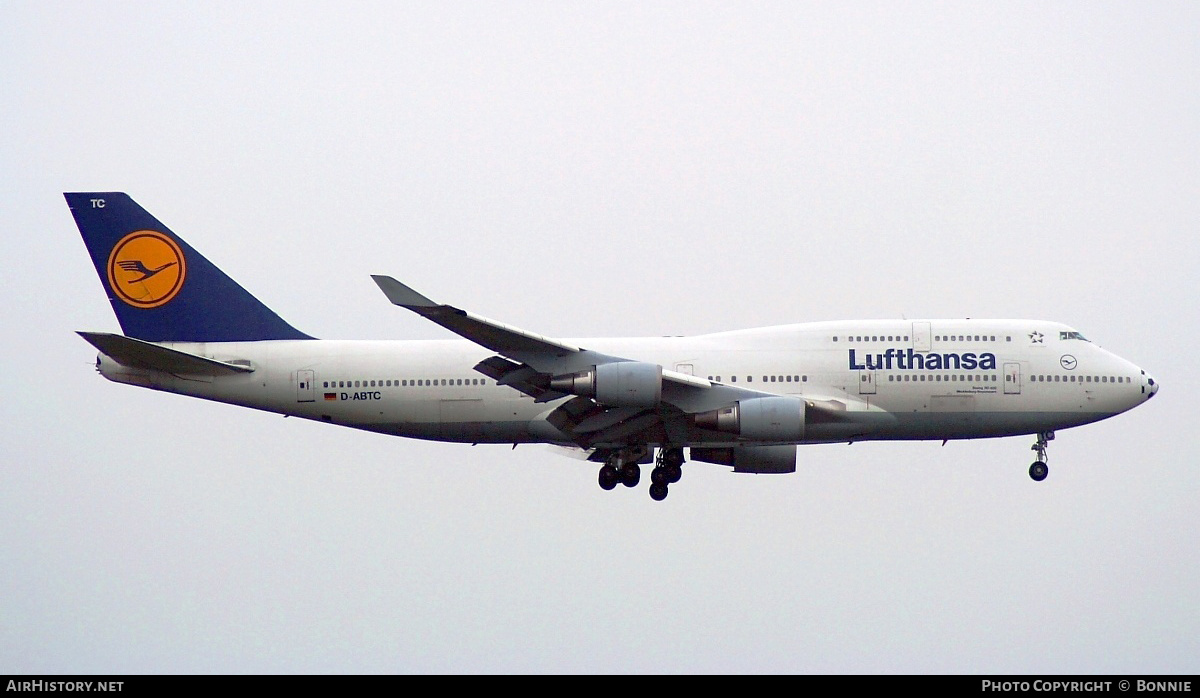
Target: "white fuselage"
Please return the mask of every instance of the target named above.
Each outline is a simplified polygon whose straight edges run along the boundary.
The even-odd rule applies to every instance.
[[[570,340],[579,347],[661,365],[663,369],[762,392],[803,397],[844,411],[845,420],[809,424],[802,442],[977,438],[1048,432],[1100,420],[1140,405],[1158,390],[1153,380],[1137,366],[1094,345],[1063,324],[1025,320],[878,320],[809,323],[683,337]],[[101,354],[99,371],[111,380],[362,429],[416,438],[478,443],[565,442],[569,441],[544,418],[567,398],[541,403],[475,371],[474,366],[495,353],[466,340],[424,341],[297,340],[163,345],[221,361],[248,363],[253,372],[224,376],[184,376],[124,367]],[[742,437],[712,433],[690,447],[747,443]]]

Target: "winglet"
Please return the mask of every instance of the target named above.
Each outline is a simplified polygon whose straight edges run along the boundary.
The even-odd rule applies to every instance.
[[[407,286],[392,277],[384,275],[371,275],[373,279],[392,304],[412,309],[419,308],[437,307],[439,305]]]

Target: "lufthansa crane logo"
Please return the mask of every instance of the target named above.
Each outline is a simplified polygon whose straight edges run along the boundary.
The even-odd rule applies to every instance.
[[[186,274],[186,264],[184,256],[177,243],[161,232],[142,230],[125,235],[113,248],[108,260],[107,275],[110,289],[124,302],[137,308],[153,308],[166,304],[175,297],[183,285]]]

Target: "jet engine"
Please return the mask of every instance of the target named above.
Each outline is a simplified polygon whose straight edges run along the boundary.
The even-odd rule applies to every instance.
[[[550,388],[556,391],[593,398],[600,404],[617,407],[630,407],[653,408],[661,403],[662,383],[662,369],[660,365],[641,362],[615,362],[595,366],[588,370],[554,377],[550,382]]]
[[[772,445],[768,446],[743,446],[728,448],[690,448],[691,460],[733,466],[734,472],[743,473],[770,474],[795,473],[797,449],[796,445]]]
[[[803,440],[805,428],[805,402],[798,398],[783,396],[774,396],[741,400],[731,406],[695,415],[695,422],[698,427],[741,436],[751,440],[774,442],[797,442]]]

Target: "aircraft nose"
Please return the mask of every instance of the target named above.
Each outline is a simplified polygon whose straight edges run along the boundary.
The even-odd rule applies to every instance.
[[[1147,380],[1149,388],[1148,398],[1154,396],[1157,392],[1159,388],[1159,383],[1153,378],[1148,376]]]

